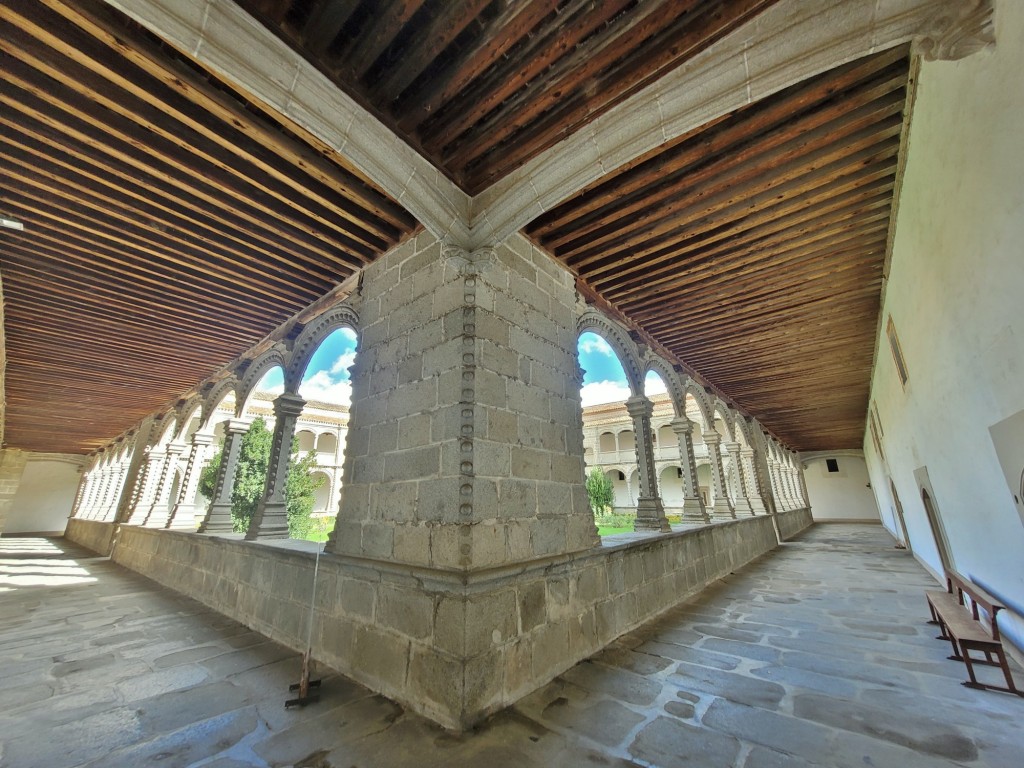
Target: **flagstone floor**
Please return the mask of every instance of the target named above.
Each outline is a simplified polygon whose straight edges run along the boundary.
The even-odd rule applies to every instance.
[[[327,669],[320,703],[301,710],[284,710],[287,686],[299,676],[299,656],[194,602],[59,539],[0,538],[0,761],[4,768],[157,766],[350,768],[458,766],[507,767],[644,766],[828,767],[1024,766],[1024,698],[963,688],[964,666],[946,659],[949,646],[933,637],[922,592],[935,581],[877,525],[819,525],[583,663],[468,734],[453,735]]]

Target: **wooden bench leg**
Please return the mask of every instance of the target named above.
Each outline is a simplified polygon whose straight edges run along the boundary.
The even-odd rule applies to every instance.
[[[960,650],[956,639],[950,635],[948,635],[944,632],[942,636],[941,636],[936,639],[945,639],[949,641],[952,647],[953,655],[946,657],[950,660],[963,661],[965,656],[961,656]]]
[[[967,687],[978,689],[990,689],[1014,694],[1018,696],[1024,697],[1024,691],[1019,690],[1015,684],[1004,652],[1001,647],[994,650],[987,648],[978,648],[967,642],[961,640],[962,658],[967,668],[969,679],[961,684]],[[1001,667],[1006,683],[1005,687],[984,684],[977,681],[973,667],[973,663],[986,663],[979,660],[975,660],[969,655],[972,648],[983,652],[988,656],[994,653],[998,661],[991,665]]]

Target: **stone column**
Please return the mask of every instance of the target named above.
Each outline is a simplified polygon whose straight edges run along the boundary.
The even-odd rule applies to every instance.
[[[111,519],[116,511],[120,481],[120,468],[115,465],[108,468],[104,473],[105,477],[102,497],[97,515],[97,519],[106,520],[109,516]]]
[[[777,465],[777,472],[779,487],[783,500],[783,506],[786,511],[794,509],[796,505],[793,497],[788,479],[786,464],[784,460],[778,460]]]
[[[166,456],[161,472],[161,476],[154,495],[154,500],[147,515],[145,526],[162,528],[167,527],[170,514],[170,497],[176,468],[180,457],[186,449],[186,444],[179,442],[171,442],[166,449]]]
[[[226,422],[224,441],[222,449],[221,462],[214,491],[214,495],[205,517],[198,530],[201,533],[229,533],[233,531],[233,525],[231,513],[233,493],[238,460],[240,453],[242,436],[248,431],[250,424],[242,420],[232,419]]]
[[[97,508],[100,491],[102,484],[102,471],[94,468],[89,474],[88,479],[88,485],[82,507],[82,517],[86,519],[94,519]]]
[[[717,431],[713,430],[703,431],[702,436],[709,453],[713,490],[715,497],[711,512],[712,516],[717,519],[735,519],[736,515],[725,488],[725,482],[720,449],[721,437]]]
[[[794,500],[795,508],[803,508],[805,503],[801,489],[800,471],[791,455],[788,465],[788,474],[792,497]]]
[[[755,453],[752,447],[742,447],[739,452],[744,471],[744,477],[746,481],[747,495],[753,514],[764,514],[768,511],[760,490],[754,458]]]
[[[693,424],[687,417],[681,417],[673,420],[670,425],[678,440],[680,456],[684,465],[683,472],[683,484],[684,494],[683,517],[684,521],[701,522],[709,522],[710,518],[700,496],[692,437]]]
[[[729,442],[724,445],[736,474],[736,498],[734,502],[734,511],[737,517],[742,516],[750,516],[754,514],[749,498],[749,490],[747,486],[745,473],[740,456],[740,446],[738,442]]]
[[[802,466],[798,463],[798,480],[804,507],[810,509],[811,505],[807,488],[805,474]]]
[[[766,459],[768,470],[768,477],[772,491],[776,512],[781,512],[786,510],[786,504],[779,480],[777,460],[769,454]]]
[[[146,451],[145,462],[137,493],[128,520],[129,525],[143,525],[148,517],[163,471],[166,459],[166,450],[158,447],[148,447]]]
[[[144,472],[146,456],[145,446],[147,446],[159,428],[163,424],[163,420],[149,416],[143,420],[135,436],[129,459],[124,466],[124,480],[120,488],[113,523],[124,523],[130,516],[139,495],[144,478]]]
[[[307,401],[296,394],[285,392],[274,400],[275,424],[266,484],[263,496],[254,514],[246,535],[247,540],[279,538],[289,538],[287,514],[286,490],[292,441],[296,423]]]
[[[197,493],[202,471],[209,447],[213,444],[215,438],[212,434],[196,432],[192,436],[191,450],[187,462],[183,480],[177,499],[167,524],[166,528],[194,531],[195,527],[196,508],[192,501]]]
[[[653,403],[643,395],[631,397],[626,400],[626,408],[633,422],[635,438],[635,451],[638,468],[639,488],[634,529],[638,531],[658,531],[667,532],[671,530],[666,519],[662,501],[658,492],[656,470],[651,432],[651,415],[653,411]]]

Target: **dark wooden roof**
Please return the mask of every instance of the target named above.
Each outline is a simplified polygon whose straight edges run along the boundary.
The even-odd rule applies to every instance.
[[[874,55],[792,87],[678,139],[600,180],[529,225],[527,234],[580,276],[581,283],[756,417],[789,444],[802,450],[859,448],[863,437],[882,276],[909,72],[908,50],[899,48]]]
[[[407,212],[334,157],[329,159],[298,134],[184,60],[101,2],[62,3],[5,0],[0,29],[0,210],[17,214],[26,231],[0,230],[0,262],[6,306],[6,443],[33,451],[83,452],[96,448],[233,359],[281,323],[408,235],[417,225]]]
[[[474,195],[755,16],[776,0],[520,0],[238,0],[240,5],[263,22],[467,191]]]

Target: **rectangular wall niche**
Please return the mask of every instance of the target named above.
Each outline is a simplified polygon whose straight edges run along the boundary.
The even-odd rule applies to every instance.
[[[839,473],[839,468],[837,459],[830,458],[826,460],[827,472],[832,473]]]
[[[906,384],[908,380],[908,373],[892,317],[890,316],[887,323],[886,332],[890,345],[898,374],[902,385]]]

